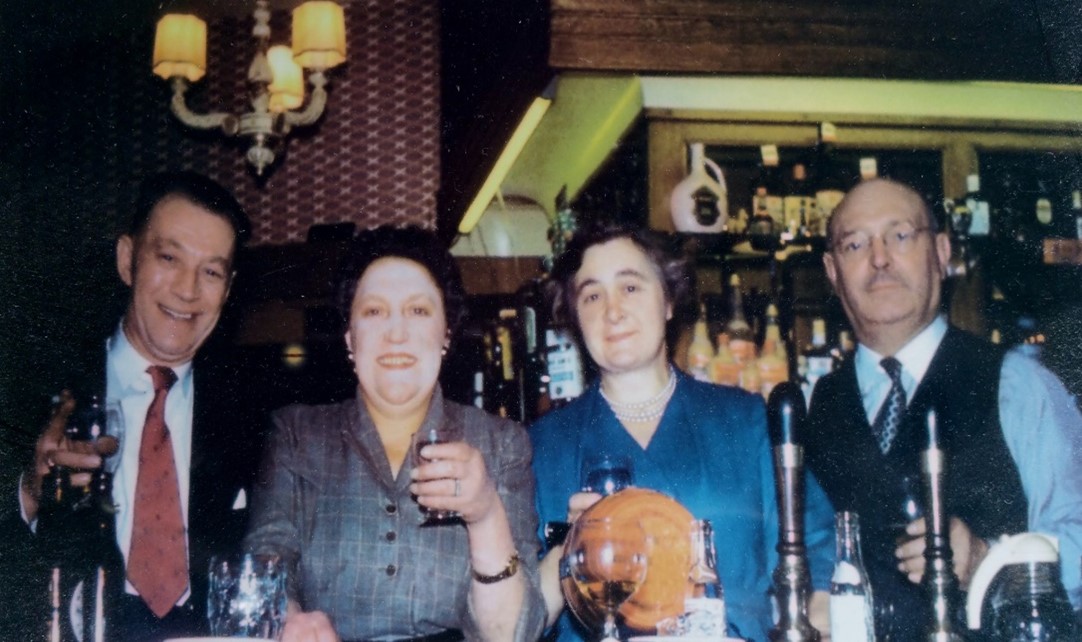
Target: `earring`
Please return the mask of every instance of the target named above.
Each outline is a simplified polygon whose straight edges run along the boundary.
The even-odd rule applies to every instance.
[[[354,362],[354,353],[350,350],[348,351],[347,352],[347,358],[350,362]]]

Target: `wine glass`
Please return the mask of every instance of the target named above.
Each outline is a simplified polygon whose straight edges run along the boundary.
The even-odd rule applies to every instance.
[[[416,468],[431,461],[420,454],[424,446],[462,441],[464,439],[460,425],[453,423],[425,428],[414,433],[411,440],[412,466]],[[455,511],[434,509],[421,506],[426,515],[426,522],[440,522],[454,519],[459,516]]]
[[[602,453],[587,456],[583,461],[580,480],[580,489],[585,492],[595,492],[607,496],[633,485],[633,466],[629,456]]]
[[[571,577],[582,594],[605,612],[605,619],[602,642],[619,642],[616,624],[616,615],[623,603],[634,594],[645,580],[647,569],[647,538],[639,522],[621,520],[617,522],[609,518],[581,518],[573,525],[576,531],[571,550],[567,551],[566,556]]]
[[[85,402],[78,403],[69,417],[65,432],[70,441],[88,443],[96,454],[101,457],[102,463],[93,473],[90,491],[86,494],[78,507],[89,506],[89,502],[95,501],[108,512],[112,511],[111,483],[112,477],[120,463],[119,453],[122,445],[125,427],[122,409],[119,400],[108,400],[99,395],[90,395]]]

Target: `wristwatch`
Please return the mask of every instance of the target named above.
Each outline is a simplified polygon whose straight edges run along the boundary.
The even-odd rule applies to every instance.
[[[472,574],[474,579],[480,583],[485,584],[492,584],[506,579],[512,577],[517,571],[521,559],[516,551],[509,559],[507,565],[499,573],[492,575],[485,575],[471,569]]]

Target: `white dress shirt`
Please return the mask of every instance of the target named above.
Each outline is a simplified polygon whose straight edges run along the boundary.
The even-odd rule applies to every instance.
[[[1062,577],[1074,608],[1082,607],[1082,414],[1075,399],[1055,375],[1022,350],[1015,348],[1006,353],[1001,367],[998,398],[999,418],[1006,444],[1020,475],[1028,506],[1028,529],[1053,535],[1059,539]],[[924,377],[934,355],[949,326],[941,315],[894,355],[903,365],[902,383],[909,401]],[[891,381],[879,363],[883,356],[860,344],[854,358],[858,384],[869,422],[873,421],[891,386]]]
[[[113,479],[113,499],[117,506],[116,531],[119,549],[127,562],[130,550],[133,525],[133,512],[142,433],[147,413],[154,396],[153,383],[147,370],[152,364],[136,351],[120,328],[107,342],[106,374],[107,378],[106,396],[109,401],[119,400],[123,414],[125,430],[121,443],[120,462]],[[179,486],[182,515],[187,532],[194,393],[191,362],[172,368],[178,379],[166,397],[165,420],[172,442]],[[132,585],[126,582],[126,588],[129,593],[138,594]],[[187,590],[177,603],[182,605],[188,598]]]

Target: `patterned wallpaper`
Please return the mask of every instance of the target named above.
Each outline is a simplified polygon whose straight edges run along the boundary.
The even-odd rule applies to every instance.
[[[279,161],[260,179],[243,159],[247,141],[189,130],[169,115],[167,144],[163,144],[154,123],[167,109],[165,83],[150,75],[148,63],[140,67],[150,90],[134,96],[137,103],[148,100],[147,109],[135,109],[133,153],[142,163],[179,153],[182,165],[203,171],[232,189],[253,219],[252,245],[304,242],[309,225],[350,221],[362,228],[382,223],[434,225],[440,173],[439,4],[425,0],[365,0],[346,4],[347,62],[328,72],[330,93],[326,113],[315,126],[294,130]],[[247,67],[252,55],[251,19],[226,19],[208,25],[208,74],[190,90],[189,107],[237,112],[247,107]],[[272,17],[272,43],[288,42],[291,16],[284,11]]]

